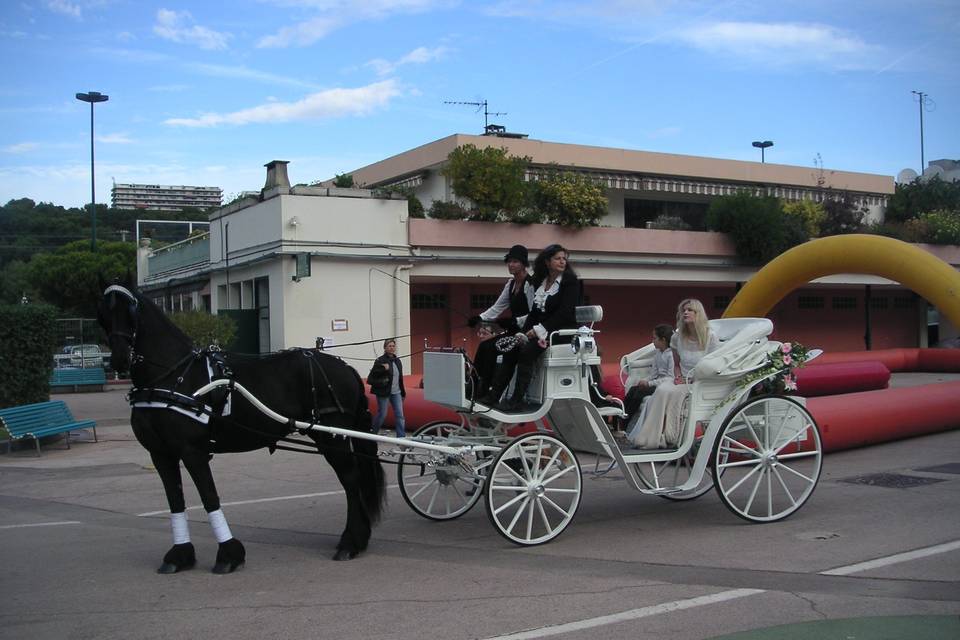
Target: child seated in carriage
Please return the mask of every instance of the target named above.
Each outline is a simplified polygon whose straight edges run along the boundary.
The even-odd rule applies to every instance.
[[[677,332],[671,337],[670,348],[675,352],[677,360],[674,379],[657,386],[653,395],[644,407],[636,424],[629,432],[627,438],[634,446],[646,449],[660,449],[676,446],[682,429],[681,412],[683,402],[689,390],[688,385],[692,380],[693,370],[702,357],[719,347],[719,340],[710,328],[707,315],[701,302],[694,299],[686,299],[679,304],[677,314]]]
[[[673,379],[675,375],[675,360],[673,350],[669,347],[674,328],[668,324],[659,324],[654,328],[652,336],[654,346],[656,350],[650,373],[646,378],[640,380],[627,391],[624,403],[624,410],[631,418],[639,411],[644,398],[653,394],[658,386]]]

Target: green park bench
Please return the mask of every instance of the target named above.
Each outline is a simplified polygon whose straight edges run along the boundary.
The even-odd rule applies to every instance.
[[[104,367],[90,367],[88,368],[56,368],[51,371],[50,386],[52,391],[58,391],[69,390],[78,391],[82,389],[103,391],[106,380]]]
[[[6,440],[8,453],[13,442],[32,437],[35,442],[36,452],[40,457],[40,438],[66,432],[66,445],[70,449],[70,431],[92,428],[95,442],[97,442],[96,423],[92,420],[76,420],[64,402],[57,400],[0,409],[0,441]]]

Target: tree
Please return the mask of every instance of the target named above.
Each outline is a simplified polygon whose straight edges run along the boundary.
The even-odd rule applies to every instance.
[[[745,191],[734,195],[716,198],[711,204],[707,214],[706,222],[708,229],[729,233],[733,239],[737,255],[748,264],[763,265],[790,248],[806,241],[808,237],[798,218],[783,213],[780,200],[771,196],[753,196]]]
[[[798,201],[783,202],[782,206],[783,212],[787,215],[796,217],[806,233],[810,237],[817,237],[820,235],[821,225],[826,217],[826,212],[823,206],[810,200],[800,200]]]
[[[506,149],[490,147],[479,149],[471,144],[458,147],[448,155],[447,164],[440,173],[450,179],[452,187],[457,196],[468,199],[477,207],[470,217],[475,220],[495,221],[503,214],[510,214],[523,206],[525,199],[525,175],[531,161],[529,157],[509,156]]]
[[[860,232],[863,228],[863,221],[868,211],[865,205],[856,203],[852,195],[846,191],[836,192],[826,189],[822,205],[826,214],[821,226],[820,237],[826,236]]]
[[[902,222],[920,217],[922,214],[939,210],[955,211],[960,212],[960,181],[945,182],[938,175],[926,181],[922,181],[920,177],[907,184],[898,184],[888,203],[885,216],[886,222]]]
[[[90,243],[84,239],[64,245],[54,252],[35,255],[28,265],[29,281],[43,300],[58,307],[64,312],[76,314],[82,317],[94,317],[101,292],[99,288],[99,277],[109,280],[135,271],[136,249],[133,243],[113,242],[98,242],[96,254],[90,251]]]
[[[608,204],[604,189],[584,175],[566,171],[550,171],[544,178],[530,184],[534,206],[543,214],[546,222],[577,228],[596,226],[599,221],[607,212]]]
[[[197,347],[204,348],[211,345],[225,346],[231,343],[235,337],[237,328],[234,319],[226,315],[213,315],[204,311],[188,311],[169,314],[170,320],[184,332],[193,342]]]
[[[352,174],[346,173],[348,174],[336,174],[332,182],[334,187],[343,188],[353,188],[355,185],[354,178]]]

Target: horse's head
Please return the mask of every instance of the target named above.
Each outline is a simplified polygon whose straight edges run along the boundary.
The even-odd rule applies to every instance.
[[[104,288],[103,295],[97,306],[98,321],[106,334],[111,351],[111,366],[116,371],[129,371],[136,341],[136,336],[139,324],[140,302],[136,289],[131,285],[112,284]]]

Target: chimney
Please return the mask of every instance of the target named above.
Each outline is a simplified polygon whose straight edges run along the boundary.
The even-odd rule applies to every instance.
[[[267,169],[267,175],[265,184],[263,188],[262,193],[265,198],[275,194],[268,195],[269,190],[279,188],[276,193],[289,193],[290,184],[287,172],[287,167],[288,161],[275,160],[264,165]]]

